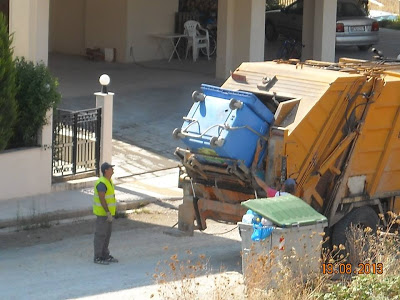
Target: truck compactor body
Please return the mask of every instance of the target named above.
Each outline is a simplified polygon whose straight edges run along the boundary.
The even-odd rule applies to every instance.
[[[188,148],[177,148],[175,153],[181,162],[180,183],[184,193],[183,203],[179,208],[178,229],[192,234],[194,227],[201,230],[206,228],[206,219],[234,222],[240,221],[245,211],[240,202],[267,196],[254,180],[254,176],[261,175],[269,186],[278,190],[286,178],[293,178],[297,184],[296,195],[328,218],[334,244],[342,242],[344,231],[351,223],[361,223],[375,228],[379,222],[378,213],[400,212],[400,63],[388,63],[347,59],[341,59],[338,63],[286,61],[256,62],[242,63],[231,75],[221,87],[202,86],[201,91],[193,92],[194,103],[181,128],[175,129],[173,135],[184,142]]]

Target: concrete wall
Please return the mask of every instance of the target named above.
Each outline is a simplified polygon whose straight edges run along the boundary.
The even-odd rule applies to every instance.
[[[86,47],[92,48],[96,47],[103,48],[116,48],[116,60],[124,63],[126,55],[127,11],[127,0],[86,0],[86,22],[85,27]]]
[[[123,62],[143,61],[166,58],[172,50],[169,40],[163,40],[161,49],[156,38],[151,37],[151,33],[169,33],[174,32],[175,22],[175,14],[178,10],[179,0],[117,0],[113,1],[105,0],[59,0],[51,1],[50,14],[50,44],[49,51],[70,54],[85,55],[85,48],[116,48],[116,61]]]
[[[85,52],[85,16],[86,0],[58,0],[50,2],[50,14],[49,37],[49,52],[54,52],[78,55],[83,55]]]
[[[164,52],[159,47],[158,41],[150,35],[153,33],[169,33],[174,32],[175,22],[175,14],[178,10],[179,0],[128,0],[128,16],[126,61],[142,61],[166,58],[167,54],[171,53],[172,49],[168,41],[163,41],[162,45]]]
[[[22,149],[11,151],[7,151],[0,154],[0,163],[8,176],[4,176],[0,182],[0,188],[3,192],[0,195],[0,200],[23,197],[51,192],[51,159],[49,163],[47,157],[51,150],[44,150],[40,148],[34,148]]]
[[[370,0],[369,5],[369,9],[372,10],[377,10],[389,12],[397,14],[400,14],[400,1],[398,0],[378,0],[378,1],[381,5],[376,4],[371,2]]]
[[[14,56],[23,57],[34,62],[42,62],[47,65],[48,60],[49,12],[49,0],[10,0],[9,30],[11,34],[14,34],[13,40],[14,52]]]
[[[38,142],[43,147],[25,148],[5,151],[0,154],[0,164],[7,175],[2,177],[0,181],[0,188],[2,192],[0,194],[0,200],[23,197],[47,193],[51,192],[51,187],[52,173],[51,169],[52,161],[52,150],[44,147],[52,144],[52,110],[47,111],[47,123],[39,133]]]

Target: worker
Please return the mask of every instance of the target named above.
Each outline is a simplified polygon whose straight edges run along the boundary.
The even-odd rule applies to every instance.
[[[99,178],[95,184],[94,190],[93,213],[97,216],[95,228],[94,243],[94,263],[105,265],[107,265],[112,262],[115,263],[119,261],[111,255],[108,248],[111,235],[113,216],[115,216],[116,208],[116,203],[113,183],[111,178],[114,173],[113,166],[106,162],[101,165],[101,171],[103,176]]]
[[[268,198],[269,197],[274,197],[286,195],[290,194],[294,194],[296,189],[296,183],[294,179],[290,178],[286,180],[285,181],[283,185],[281,190],[276,190],[268,186],[258,175],[254,176],[255,180],[260,187],[266,192]]]

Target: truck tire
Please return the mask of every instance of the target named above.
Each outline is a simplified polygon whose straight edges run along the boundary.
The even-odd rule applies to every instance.
[[[346,232],[350,229],[351,225],[359,225],[364,228],[370,227],[375,234],[380,220],[378,216],[374,210],[369,206],[364,206],[353,210],[349,213],[334,226],[332,236],[332,245],[336,245],[338,246],[341,244],[348,248],[347,243],[347,239]],[[339,253],[346,255],[348,252],[345,250]]]

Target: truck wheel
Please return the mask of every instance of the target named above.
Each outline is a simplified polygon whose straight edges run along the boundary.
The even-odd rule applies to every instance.
[[[265,36],[268,41],[276,41],[278,37],[279,34],[278,33],[276,30],[275,26],[270,22],[267,21],[265,27]]]
[[[336,245],[338,246],[341,244],[347,248],[344,250],[339,252],[339,256],[341,254],[345,255],[349,254],[348,250],[350,245],[348,245],[347,240],[346,232],[353,226],[360,226],[361,228],[365,228],[370,227],[375,234],[380,220],[378,216],[374,210],[369,206],[365,206],[353,210],[342,219],[335,225],[333,229],[332,240],[332,245]],[[352,259],[350,256],[350,261]]]

